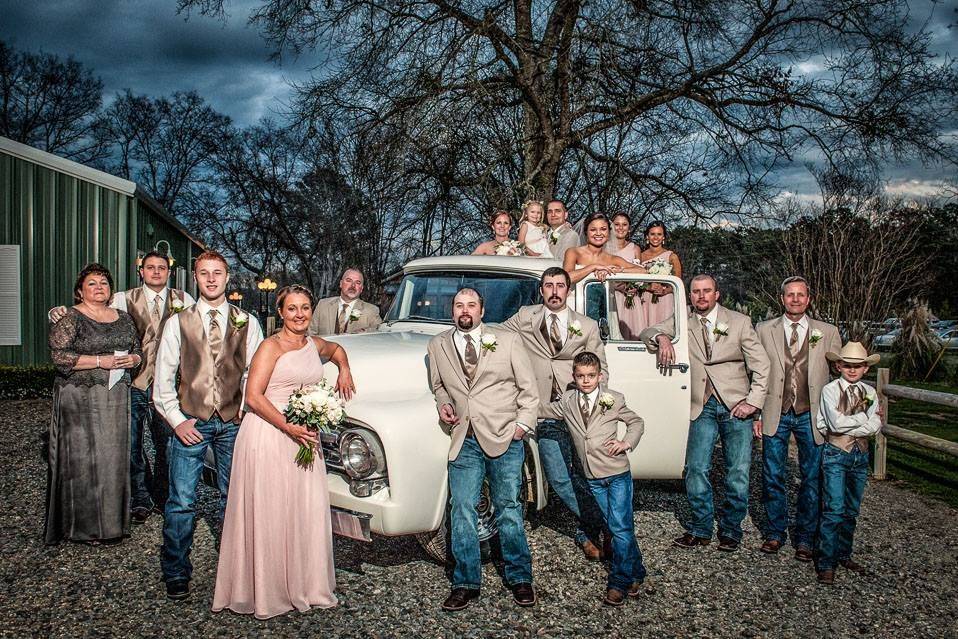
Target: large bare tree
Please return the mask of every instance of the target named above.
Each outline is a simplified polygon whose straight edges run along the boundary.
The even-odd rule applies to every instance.
[[[955,113],[958,95],[954,62],[933,57],[926,32],[909,33],[906,0],[596,0],[514,1],[450,0],[264,0],[251,18],[279,52],[323,51],[325,63],[317,78],[301,87],[300,111],[304,118],[337,116],[359,128],[384,126],[408,136],[412,144],[442,151],[447,139],[468,137],[484,162],[458,161],[447,177],[457,187],[481,186],[494,193],[511,165],[518,166],[512,197],[567,195],[589,175],[625,179],[647,209],[713,217],[754,210],[766,202],[769,172],[777,163],[812,149],[828,158],[866,158],[876,162],[890,157],[955,162],[955,149],[938,131]],[[228,0],[178,0],[181,11],[223,12]],[[511,144],[495,146],[507,123],[512,123]],[[587,185],[600,202],[602,185]]]

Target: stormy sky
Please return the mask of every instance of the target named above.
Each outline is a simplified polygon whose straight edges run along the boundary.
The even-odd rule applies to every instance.
[[[251,8],[259,4],[254,0],[234,0],[228,4],[229,17],[225,20],[197,15],[176,15],[176,0],[0,0],[0,38],[18,49],[74,56],[104,80],[106,103],[123,88],[154,96],[167,95],[178,90],[195,90],[215,108],[231,117],[239,125],[249,125],[264,117],[281,113],[291,94],[289,82],[304,82],[322,61],[320,53],[310,52],[298,59],[286,56],[280,63],[270,60],[268,47],[255,28],[246,24]],[[916,28],[922,25],[931,33],[933,51],[941,55],[958,56],[958,0],[911,0],[910,5],[911,22]],[[914,163],[903,166],[889,165],[884,174],[890,192],[908,197],[934,194],[943,181],[956,181],[955,169],[947,167],[923,167]],[[778,172],[777,180],[789,194],[812,197],[818,190],[804,165],[797,163]],[[942,135],[958,136],[958,123],[949,131],[943,131]]]

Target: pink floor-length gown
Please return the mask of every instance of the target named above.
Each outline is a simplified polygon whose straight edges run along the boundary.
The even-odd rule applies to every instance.
[[[626,296],[624,292],[615,291],[616,305],[618,316],[619,326],[623,339],[630,341],[637,341],[640,333],[647,326],[645,313],[642,308],[642,294],[634,296],[632,309],[626,306]],[[618,250],[614,254],[630,263],[635,263],[638,252],[633,242],[628,242],[624,247]]]
[[[650,291],[643,293],[642,307],[646,316],[645,320],[648,326],[653,326],[674,315],[674,294],[671,293],[658,297],[656,304],[652,302],[653,297]],[[654,258],[641,262],[643,267],[647,268],[655,262],[662,262],[669,263],[672,251],[666,250]]]
[[[293,462],[299,446],[272,425],[252,413],[246,413],[235,443],[228,500],[225,516],[212,609],[217,612],[225,608],[264,619],[296,609],[303,612],[313,607],[327,608],[337,605],[329,501],[325,463],[319,449],[311,470],[305,470]],[[304,385],[316,384],[323,379],[323,365],[315,342],[310,338],[302,349],[284,353],[276,363],[264,395],[280,410],[284,409],[291,393]]]

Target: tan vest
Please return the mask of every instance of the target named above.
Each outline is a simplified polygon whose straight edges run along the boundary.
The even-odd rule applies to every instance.
[[[165,323],[172,315],[171,305],[173,299],[184,301],[184,291],[169,288],[166,298],[166,302],[161,312],[161,317],[159,323],[154,323],[147,299],[142,287],[137,287],[126,292],[127,311],[131,316],[137,329],[141,341],[143,361],[138,374],[133,380],[133,386],[141,390],[146,390],[152,382],[155,368],[156,358],[159,342]]]
[[[180,357],[178,394],[181,408],[189,416],[208,421],[215,412],[225,421],[232,421],[237,417],[242,401],[242,377],[246,367],[246,347],[248,323],[237,329],[233,323],[241,310],[229,304],[229,319],[226,327],[221,327],[225,332],[218,358],[214,361],[205,335],[204,322],[196,304],[179,313],[180,343]]]
[[[806,331],[805,338],[797,357],[793,357],[786,341],[784,356],[784,384],[782,400],[782,415],[793,409],[796,415],[808,412],[811,408],[810,404],[808,384],[808,362],[809,352],[808,331]]]
[[[834,446],[840,448],[846,452],[851,452],[853,447],[857,446],[861,452],[867,452],[869,446],[867,437],[855,437],[845,434],[841,434],[829,432],[827,435],[827,441]],[[849,416],[868,411],[868,406],[863,400],[851,407],[847,391],[842,391],[837,408],[842,414]]]

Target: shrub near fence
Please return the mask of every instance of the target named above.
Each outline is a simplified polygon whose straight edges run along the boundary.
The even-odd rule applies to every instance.
[[[0,400],[21,399],[49,398],[52,393],[55,376],[55,368],[51,366],[12,366],[0,365]]]

